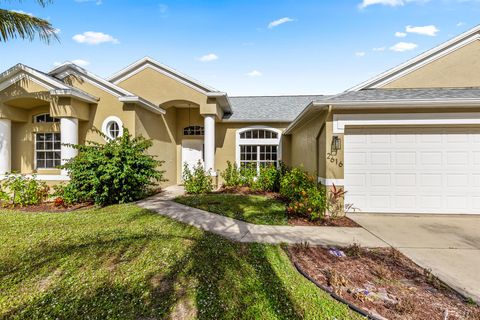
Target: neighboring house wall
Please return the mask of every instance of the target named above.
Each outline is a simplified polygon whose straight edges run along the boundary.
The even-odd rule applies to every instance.
[[[480,87],[480,59],[477,58],[480,56],[480,41],[477,40],[448,54],[410,73],[387,84],[382,88],[423,88],[446,87]]]

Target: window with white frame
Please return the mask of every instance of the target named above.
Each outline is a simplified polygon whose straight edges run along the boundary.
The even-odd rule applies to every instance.
[[[113,140],[123,135],[123,123],[120,118],[119,118],[115,116],[108,116],[104,121],[102,125],[102,131],[105,136],[106,136],[106,140]]]
[[[184,128],[183,132],[185,136],[203,136],[204,134],[204,127],[200,126],[189,126]]]
[[[236,142],[237,146],[237,163],[241,166],[255,166],[258,172],[262,166],[274,165],[277,166],[281,156],[280,143],[281,131],[273,128],[259,127],[255,127],[253,128],[246,128],[238,130]]]
[[[49,169],[56,168],[61,165],[61,137],[60,133],[35,133],[35,153],[36,169]]]
[[[46,113],[45,114],[41,114],[34,116],[34,123],[55,123],[60,122],[60,120],[56,118],[51,117],[50,114]]]

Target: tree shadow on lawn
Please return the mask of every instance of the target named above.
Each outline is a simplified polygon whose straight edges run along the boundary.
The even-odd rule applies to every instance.
[[[0,318],[10,318],[109,319],[113,318],[132,319],[163,319],[176,314],[173,318],[226,319],[302,319],[302,313],[274,269],[268,257],[267,246],[258,244],[245,244],[235,243],[210,233],[201,233],[199,237],[182,238],[192,245],[171,265],[166,267],[160,260],[154,269],[139,278],[129,278],[127,273],[122,279],[115,279],[115,274],[108,277],[99,277],[98,282],[86,287],[84,283],[73,282],[67,278],[59,278],[44,292],[12,310],[0,314]],[[66,260],[88,254],[98,254],[97,267],[105,267],[105,261],[108,257],[108,248],[112,249],[120,260],[127,251],[131,260],[136,258],[134,251],[148,245],[151,240],[157,238],[167,241],[175,241],[183,237],[170,237],[159,232],[143,236],[139,235],[117,239],[92,241],[88,243],[41,248],[21,263],[26,267],[22,270],[10,269],[9,272],[20,272],[27,277],[34,277],[37,271],[47,266],[52,268],[61,267]],[[82,270],[75,270],[77,281],[81,278]],[[181,308],[186,309],[179,313],[179,303]]]

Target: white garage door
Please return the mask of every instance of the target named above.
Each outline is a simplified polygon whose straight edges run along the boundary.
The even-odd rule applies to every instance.
[[[351,128],[345,130],[345,172],[346,204],[352,204],[363,212],[392,213],[449,213],[476,214],[480,213],[480,128],[392,128]]]

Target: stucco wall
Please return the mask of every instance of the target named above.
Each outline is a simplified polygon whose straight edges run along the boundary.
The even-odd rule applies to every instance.
[[[442,87],[476,87],[480,86],[480,58],[480,41],[477,40],[469,44],[410,73],[384,86],[384,88],[419,88]]]

